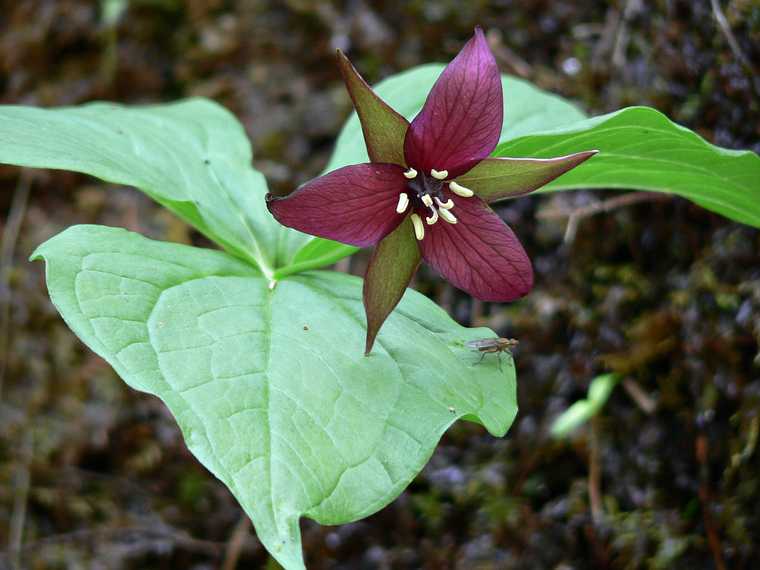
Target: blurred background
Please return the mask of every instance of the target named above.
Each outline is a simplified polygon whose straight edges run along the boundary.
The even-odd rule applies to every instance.
[[[760,231],[725,220],[678,198],[577,192],[520,199],[498,207],[535,261],[537,287],[526,300],[510,305],[476,303],[423,269],[414,286],[440,303],[462,324],[490,326],[503,336],[516,337],[520,414],[506,438],[494,439],[476,425],[459,423],[443,439],[428,466],[397,501],[366,520],[336,528],[302,522],[309,569],[401,568],[526,569],[642,568],[737,569],[760,567],[760,361]],[[70,105],[100,99],[142,104],[198,95],[213,98],[237,114],[253,142],[255,162],[275,191],[285,193],[321,171],[351,106],[333,59],[336,47],[345,50],[370,83],[416,64],[450,60],[478,24],[484,27],[501,69],[570,98],[594,115],[637,103],[654,106],[719,146],[759,150],[760,3],[755,0],[482,1],[414,0],[410,2],[206,0],[5,0],[0,3],[0,102],[43,106]],[[73,223],[94,223],[126,227],[158,239],[206,245],[201,237],[138,192],[71,173],[0,168],[0,569],[192,569],[275,568],[230,493],[187,452],[173,419],[156,398],[130,390],[69,331],[48,300],[41,265],[25,261],[35,246]],[[591,379],[607,371],[624,378],[595,419],[560,440],[548,433],[555,417],[585,395]],[[367,257],[361,253],[339,267],[361,275]]]

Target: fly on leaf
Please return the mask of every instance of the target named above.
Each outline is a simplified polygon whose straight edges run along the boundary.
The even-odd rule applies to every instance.
[[[518,345],[519,341],[515,339],[501,338],[485,338],[483,339],[473,340],[465,343],[466,346],[471,349],[481,353],[481,357],[477,364],[478,364],[482,361],[486,354],[493,353],[499,353],[499,368],[501,371],[501,353],[506,352],[511,355],[511,349]]]

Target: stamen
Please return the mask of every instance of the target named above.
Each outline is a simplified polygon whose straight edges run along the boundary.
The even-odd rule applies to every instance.
[[[432,206],[433,202],[432,197],[428,194],[424,194],[421,198],[422,201],[424,205],[428,207]]]
[[[436,223],[438,220],[439,216],[437,211],[435,208],[431,208],[433,215],[429,217],[426,217],[425,219],[428,225],[432,225]]]
[[[444,180],[448,175],[448,171],[446,170],[438,171],[432,168],[430,173],[433,178],[440,180]]]
[[[451,224],[455,224],[457,223],[457,219],[450,211],[445,209],[440,209],[439,212],[442,218],[446,221]]]
[[[405,212],[409,204],[409,198],[407,193],[400,193],[398,203],[396,211],[400,214]]]
[[[417,171],[413,168],[410,167],[407,171],[402,174],[408,179],[414,179],[417,175]]]
[[[461,185],[454,181],[449,182],[449,187],[452,192],[462,197],[471,197],[475,194],[473,191]]]
[[[416,238],[420,242],[424,237],[424,226],[420,217],[420,216],[414,213],[410,216],[412,221]]]
[[[448,210],[453,208],[454,207],[454,203],[450,198],[445,202],[443,202],[438,198],[436,196],[435,201],[439,207]]]

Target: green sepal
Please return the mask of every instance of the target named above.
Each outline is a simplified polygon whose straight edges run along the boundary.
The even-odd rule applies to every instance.
[[[413,230],[411,220],[408,216],[394,231],[383,239],[374,249],[364,278],[363,299],[367,320],[367,329],[365,347],[365,355],[370,353],[380,328],[388,316],[401,299],[421,260],[421,255]]]

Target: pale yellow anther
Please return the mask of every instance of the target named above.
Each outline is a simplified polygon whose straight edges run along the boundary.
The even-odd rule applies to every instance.
[[[429,217],[426,217],[425,220],[428,225],[432,225],[436,223],[437,222],[439,217],[438,213],[435,208],[431,208],[433,214]]]
[[[433,200],[429,194],[424,194],[421,198],[422,201],[424,205],[428,207],[432,206],[433,202]]]
[[[411,214],[411,218],[413,225],[416,239],[420,241],[424,238],[425,231],[423,223],[419,215],[415,214]]]
[[[402,174],[408,179],[414,179],[417,175],[418,174],[416,170],[415,169],[410,167],[410,168]]]
[[[397,206],[396,211],[400,214],[405,212],[409,204],[409,196],[405,193],[400,193],[399,198]]]
[[[463,197],[471,197],[475,194],[473,191],[461,185],[454,181],[450,181],[449,186],[450,190],[457,195]]]
[[[432,168],[430,173],[433,178],[440,180],[444,180],[448,175],[448,171],[446,170],[438,171]]]
[[[440,215],[443,219],[449,223],[454,224],[458,223],[457,222],[457,218],[449,211],[445,209],[440,209],[442,210],[439,210]]]
[[[448,210],[452,209],[454,206],[454,202],[450,199],[449,198],[446,202],[442,202],[439,198],[436,197],[435,200],[436,204],[441,208]]]

